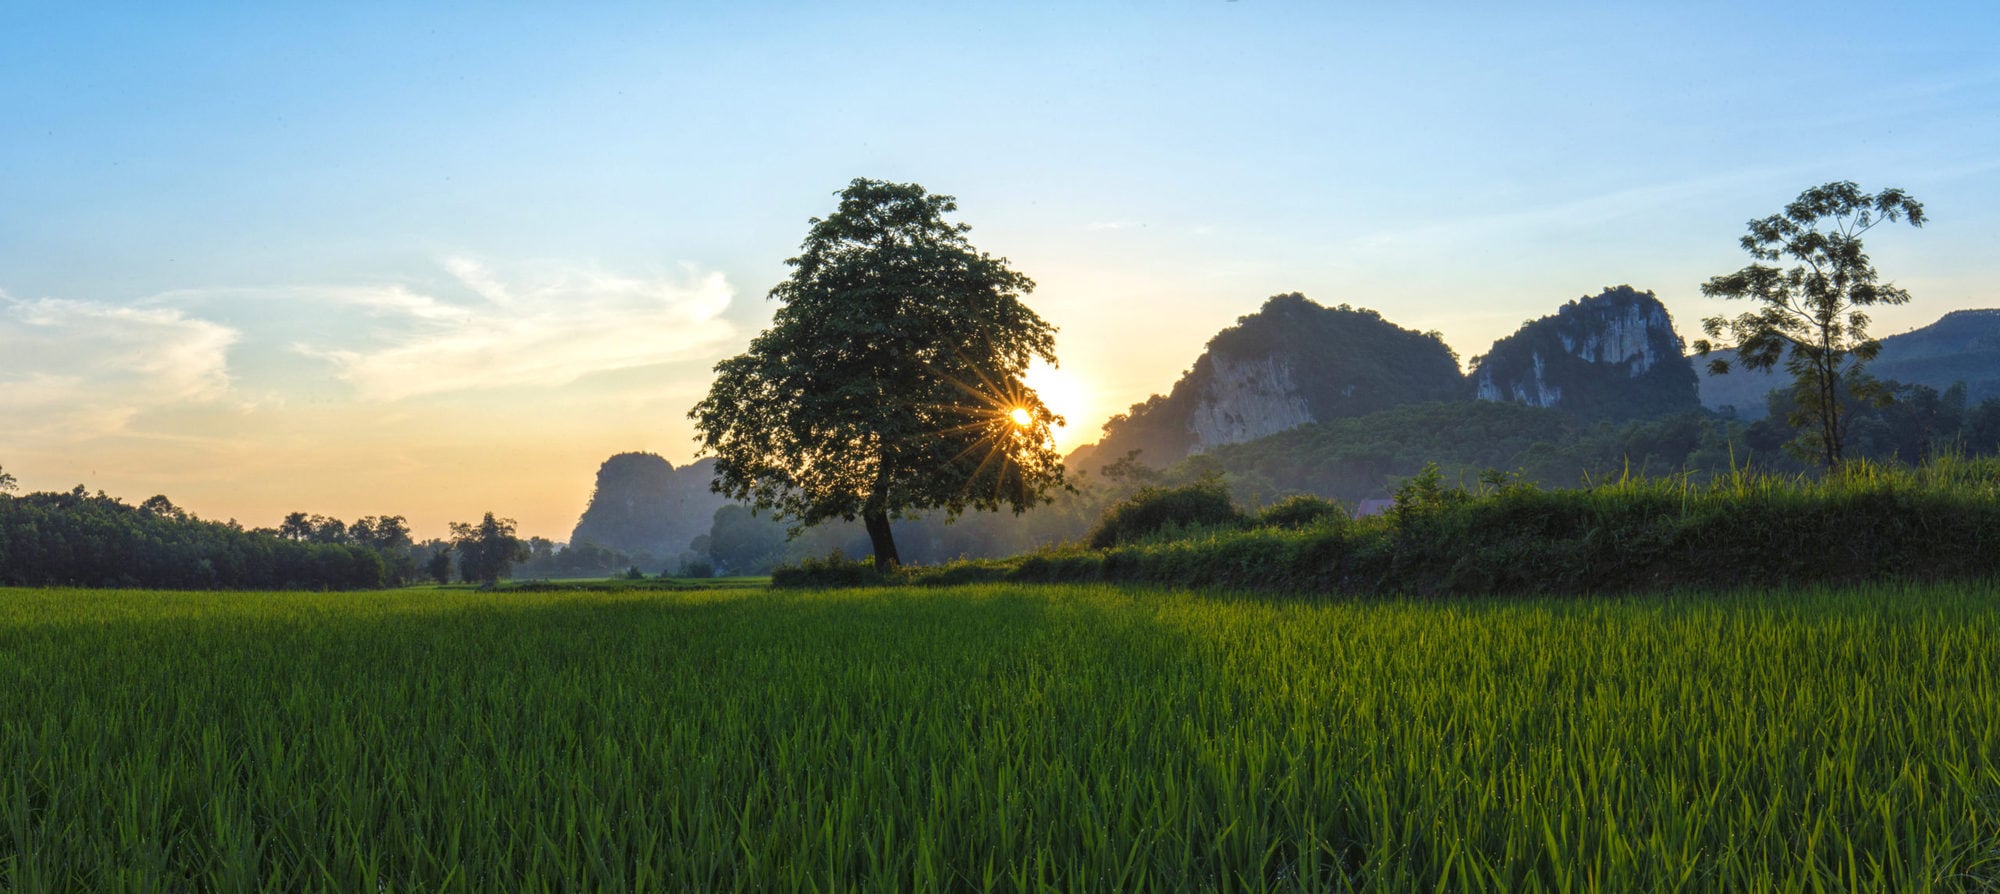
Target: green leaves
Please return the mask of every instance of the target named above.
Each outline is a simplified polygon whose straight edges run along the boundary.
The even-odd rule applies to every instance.
[[[1838,467],[1844,451],[1840,401],[1843,379],[1879,352],[1881,346],[1865,333],[1870,317],[1860,309],[1877,304],[1903,304],[1911,300],[1907,291],[1878,281],[1878,274],[1863,249],[1862,235],[1880,223],[1902,221],[1921,228],[1925,220],[1923,206],[1895,187],[1870,196],[1849,180],[1807,189],[1780,214],[1751,221],[1739,244],[1758,262],[1793,261],[1789,270],[1756,262],[1734,273],[1713,277],[1700,287],[1707,297],[1755,300],[1766,306],[1760,311],[1729,318],[1717,315],[1703,321],[1709,339],[1733,339],[1739,359],[1748,369],[1771,369],[1784,354],[1800,398],[1800,447],[1818,455],[1827,468]],[[1705,338],[1693,344],[1703,357],[1720,348],[1717,343]],[[1730,365],[1720,360],[1710,365],[1713,373],[1727,373]]]
[[[717,490],[805,524],[864,516],[877,531],[877,559],[894,555],[886,520],[894,514],[941,508],[952,516],[969,509],[1027,509],[1064,480],[1049,427],[1060,421],[1021,380],[1032,358],[1055,362],[1053,328],[1021,303],[1035,284],[999,259],[976,250],[965,237],[970,226],[945,219],[956,203],[916,185],[857,179],[844,190],[836,213],[813,221],[799,255],[787,260],[794,274],[769,293],[784,304],[746,353],[718,364],[710,394],[691,411],[703,450],[717,456]],[[1024,410],[1025,425],[1010,418],[1016,408]]]
[[[488,511],[478,525],[456,522],[450,524],[452,548],[459,556],[459,568],[462,579],[493,585],[516,562],[528,559],[528,544],[516,536],[516,522],[512,519],[499,519]]]

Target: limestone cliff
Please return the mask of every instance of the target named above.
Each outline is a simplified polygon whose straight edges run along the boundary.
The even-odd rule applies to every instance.
[[[667,559],[688,551],[693,537],[708,534],[715,511],[728,501],[708,489],[713,476],[714,461],[708,458],[677,469],[661,456],[648,453],[625,453],[612,456],[600,466],[591,500],[571,535],[571,543],[592,543],[615,550]]]
[[[1698,409],[1697,377],[1666,309],[1653,294],[1621,286],[1570,302],[1553,315],[1529,322],[1474,361],[1471,377],[1476,398],[1558,409],[1583,417],[1619,419],[1649,417]]]
[[[1188,425],[1198,451],[1208,446],[1251,440],[1314,421],[1292,373],[1292,360],[1276,356],[1248,359],[1212,353],[1208,360],[1209,379],[1192,409]]]
[[[1090,471],[1139,449],[1141,462],[1159,468],[1220,445],[1244,442],[1313,422],[1356,416],[1406,404],[1456,398],[1465,390],[1455,354],[1435,335],[1406,330],[1383,319],[1376,311],[1348,307],[1326,308],[1295,293],[1271,297],[1260,310],[1214,336],[1196,362],[1166,396],[1156,395],[1106,423],[1104,440],[1073,455],[1071,464]]]

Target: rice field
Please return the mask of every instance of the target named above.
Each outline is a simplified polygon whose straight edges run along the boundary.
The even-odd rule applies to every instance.
[[[0,589],[0,887],[22,891],[967,890],[1952,891],[2000,889],[2000,592],[1990,586],[1887,587],[1646,599],[1308,602],[1112,587],[978,586],[834,591],[233,593]]]

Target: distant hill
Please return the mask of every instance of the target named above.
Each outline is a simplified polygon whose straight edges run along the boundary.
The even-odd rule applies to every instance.
[[[1525,323],[1519,331],[1495,343],[1488,353],[1474,360],[1471,376],[1475,396],[1482,400],[1517,403],[1559,410],[1587,420],[1649,418],[1699,409],[1696,375],[1666,309],[1654,294],[1622,285],[1567,303],[1556,314]]]
[[[709,533],[715,511],[729,501],[709,490],[715,460],[705,459],[677,469],[659,455],[647,453],[623,453],[612,456],[600,466],[591,500],[571,535],[571,544],[591,543],[630,554],[669,558],[689,551],[692,539]]]
[[[1187,480],[1204,472],[1220,472],[1239,500],[1262,505],[1291,493],[1311,493],[1352,503],[1391,496],[1399,482],[1420,472],[1426,463],[1437,462],[1448,480],[1472,485],[1486,469],[1515,473],[1544,486],[1570,487],[1631,472],[1661,474],[1687,469],[1711,471],[1729,468],[1731,454],[1726,425],[1697,410],[1651,419],[1611,423],[1587,420],[1570,413],[1516,402],[1462,400],[1404,406],[1365,416],[1306,425],[1251,442],[1223,446],[1167,471],[1171,480]]]
[[[1915,330],[1882,338],[1883,352],[1867,367],[1875,377],[1944,390],[1956,382],[1965,381],[1970,403],[2000,396],[2000,308],[1952,311],[1936,322]],[[1717,377],[1707,372],[1706,359],[1695,358],[1700,377],[1700,398],[1703,406],[1717,410],[1733,406],[1740,417],[1751,420],[1765,416],[1767,392],[1789,383],[1781,368],[1775,373],[1751,371],[1733,363],[1729,374]],[[1734,361],[1733,352],[1722,352],[1719,356]]]
[[[1459,397],[1465,392],[1455,353],[1437,336],[1397,327],[1372,310],[1322,306],[1295,292],[1269,298],[1260,310],[1214,336],[1190,370],[1163,396],[1157,395],[1105,423],[1103,441],[1072,454],[1071,464],[1092,468],[1138,449],[1145,464],[1158,467],[1221,445],[1244,442],[1312,422],[1357,416],[1401,405]]]

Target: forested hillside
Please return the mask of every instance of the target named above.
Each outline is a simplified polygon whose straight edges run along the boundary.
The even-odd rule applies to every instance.
[[[1930,387],[1941,393],[1960,381],[1966,384],[1966,399],[1973,404],[2000,396],[2000,309],[1950,311],[1934,323],[1911,331],[1882,338],[1882,353],[1866,367],[1871,376]],[[1706,359],[1695,363],[1700,377],[1700,398],[1704,407],[1720,411],[1729,409],[1744,420],[1764,417],[1768,410],[1769,392],[1787,384],[1789,380],[1781,368],[1774,373],[1749,370],[1734,361],[1733,352],[1723,351],[1715,356],[1732,362],[1729,374],[1717,376],[1708,371]]]
[[[1189,371],[1164,395],[1156,395],[1105,422],[1103,440],[1083,453],[1108,461],[1137,449],[1148,464],[1163,465],[1219,445],[1247,441],[1302,424],[1361,415],[1406,404],[1455,398],[1465,390],[1456,356],[1438,335],[1401,328],[1372,310],[1347,306],[1326,308],[1295,292],[1269,298],[1260,310],[1215,335]]]

